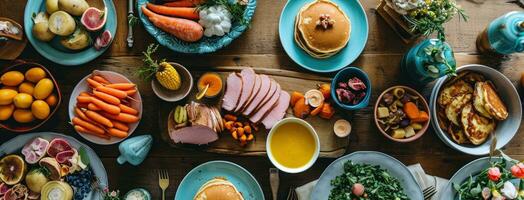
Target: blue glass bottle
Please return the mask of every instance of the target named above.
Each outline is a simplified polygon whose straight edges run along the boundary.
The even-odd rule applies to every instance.
[[[426,39],[412,47],[404,56],[401,62],[401,71],[409,80],[417,85],[424,85],[441,77],[454,72],[456,66],[456,62],[452,48],[449,44],[438,39]]]
[[[477,48],[483,53],[493,53],[505,55],[524,51],[524,12],[520,11],[512,11],[492,21],[484,31],[478,36],[477,41]]]

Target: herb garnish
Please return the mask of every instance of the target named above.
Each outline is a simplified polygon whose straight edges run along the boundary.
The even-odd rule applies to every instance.
[[[240,3],[243,0],[238,0],[238,1],[234,3],[230,3],[230,1],[228,0],[207,0],[202,3],[202,4],[198,5],[197,9],[199,10],[206,9],[213,6],[224,6],[230,13],[232,17],[232,22],[237,22],[242,25],[247,25],[250,23],[245,19],[244,18],[244,12],[246,7],[247,6]]]

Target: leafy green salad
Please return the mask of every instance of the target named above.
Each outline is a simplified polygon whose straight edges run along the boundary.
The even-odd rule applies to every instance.
[[[407,200],[409,199],[403,190],[398,179],[394,177],[386,170],[377,165],[361,164],[357,164],[350,161],[344,162],[344,173],[331,180],[331,184],[334,188],[330,192],[329,200],[346,200],[350,199],[361,200],[367,199],[380,200]]]

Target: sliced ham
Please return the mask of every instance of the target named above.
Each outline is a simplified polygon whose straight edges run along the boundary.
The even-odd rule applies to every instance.
[[[207,144],[215,141],[218,140],[218,134],[215,132],[210,128],[206,126],[198,125],[192,125],[192,126],[180,128],[175,130],[170,131],[169,135],[172,140],[176,143],[196,144],[198,145]]]
[[[259,109],[249,118],[251,122],[256,123],[257,123],[266,116],[267,113],[276,106],[280,96],[281,90],[280,85],[277,84],[277,89],[274,95],[272,95],[267,103],[265,104]]]
[[[261,81],[261,85],[259,90],[255,96],[252,100],[245,108],[243,111],[243,115],[248,116],[252,113],[259,104],[263,101],[266,96],[268,96],[271,86],[272,81],[271,80],[267,75],[259,75]]]
[[[226,91],[223,98],[222,108],[228,111],[231,111],[235,109],[238,102],[240,98],[243,86],[242,78],[236,73],[232,73],[227,77],[226,84]]]
[[[243,111],[253,100],[256,95],[260,92],[261,84],[262,81],[260,75],[256,75],[255,78],[255,83],[252,91],[250,96],[243,106],[241,108],[239,111]]]
[[[268,103],[272,96],[275,96],[273,95],[278,94],[276,89],[280,87],[278,83],[275,80],[271,79],[271,84],[269,92],[263,100],[257,105],[256,106],[254,110],[252,111],[250,115],[252,115],[267,103]]]
[[[289,106],[290,99],[290,95],[286,92],[281,90],[279,99],[275,108],[270,111],[269,112],[264,118],[262,121],[266,129],[271,129],[275,123],[276,123],[284,117]]]
[[[255,83],[255,79],[256,75],[253,69],[249,68],[244,68],[240,73],[240,75],[242,79],[242,89],[240,94],[240,98],[237,103],[235,109],[234,107],[234,112],[238,112],[242,107],[248,100],[251,95],[251,92],[252,94]]]

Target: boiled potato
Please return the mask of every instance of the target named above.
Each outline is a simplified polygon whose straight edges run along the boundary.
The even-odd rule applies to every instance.
[[[84,0],[58,0],[58,5],[59,9],[64,11],[72,15],[77,16],[81,16],[84,12],[85,10],[89,8],[89,4]]]
[[[58,5],[58,0],[46,0],[46,9],[47,13],[51,14],[59,10]]]
[[[67,36],[71,34],[75,31],[76,27],[76,23],[73,17],[69,14],[63,11],[57,11],[52,14],[49,18],[49,30],[53,33],[57,35],[63,36]]]
[[[33,19],[34,25],[32,31],[33,36],[39,40],[46,42],[50,41],[54,38],[55,34],[49,30],[49,19],[48,14],[44,12],[39,12]]]
[[[60,43],[66,48],[72,50],[80,50],[86,48],[90,43],[90,39],[91,41],[89,34],[82,28],[77,28],[77,29],[73,34],[68,37],[65,37],[61,39]]]
[[[54,88],[54,85],[52,81],[48,78],[44,78],[37,83],[34,89],[33,95],[35,99],[42,100],[47,98],[52,92]]]

